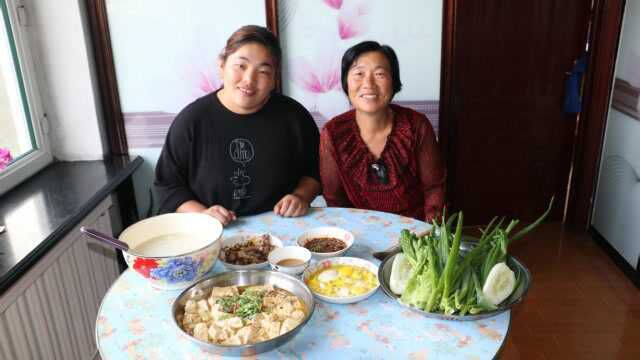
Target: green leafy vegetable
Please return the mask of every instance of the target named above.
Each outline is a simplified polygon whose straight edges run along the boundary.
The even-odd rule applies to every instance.
[[[407,260],[411,265],[409,280],[400,298],[401,302],[429,312],[439,312],[447,314],[472,314],[497,309],[485,296],[482,288],[492,268],[499,263],[506,262],[510,243],[522,237],[541,223],[549,213],[554,201],[553,197],[546,211],[536,220],[522,229],[512,236],[510,234],[518,224],[519,220],[512,220],[504,228],[505,219],[494,218],[481,232],[480,238],[473,248],[464,254],[460,254],[460,245],[462,236],[463,218],[462,212],[453,214],[447,219],[445,215],[433,222],[433,230],[426,235],[419,237],[407,230],[402,230],[400,238],[400,246]],[[524,284],[524,275],[518,270],[515,274],[515,288],[507,300],[511,301],[522,293]],[[457,219],[455,231],[451,231],[451,227]]]

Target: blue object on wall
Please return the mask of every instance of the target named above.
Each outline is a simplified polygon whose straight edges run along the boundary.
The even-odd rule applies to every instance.
[[[575,114],[581,112],[581,83],[582,77],[586,69],[586,55],[584,54],[574,62],[574,66],[565,81],[565,93],[563,107],[564,113]]]

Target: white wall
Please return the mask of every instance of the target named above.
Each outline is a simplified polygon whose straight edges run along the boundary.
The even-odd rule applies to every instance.
[[[30,21],[36,32],[40,66],[42,71],[45,91],[43,97],[44,106],[48,116],[53,156],[60,160],[92,160],[101,159],[106,152],[107,142],[102,126],[101,111],[94,68],[93,53],[88,25],[85,14],[84,1],[78,0],[34,0],[27,4]]]
[[[616,76],[629,82],[636,87],[640,87],[640,1],[627,1],[625,10],[624,19],[617,64],[616,69]]]
[[[607,130],[601,164],[601,168],[595,200],[592,224],[622,256],[631,266],[635,267],[640,256],[640,212],[640,140],[640,121],[632,118],[612,108],[607,123]]]
[[[608,116],[597,188],[595,196],[592,224],[632,267],[636,267],[640,254],[640,200],[640,140],[640,119],[635,119],[611,107]],[[616,77],[628,81],[635,87],[640,87],[640,1],[628,1],[626,6],[617,63],[615,72]]]

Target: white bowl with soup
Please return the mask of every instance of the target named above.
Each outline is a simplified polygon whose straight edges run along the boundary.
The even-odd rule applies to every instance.
[[[297,239],[298,246],[305,247],[311,252],[314,259],[319,260],[334,257],[341,256],[354,244],[354,236],[350,231],[337,227],[325,226],[311,229],[299,235]]]
[[[286,273],[295,276],[302,274],[304,270],[308,267],[312,256],[311,252],[306,248],[298,246],[287,246],[285,247],[277,248],[270,253],[268,257],[268,261],[272,269],[272,270]]]
[[[129,267],[146,280],[155,288],[172,290],[184,288],[194,283],[200,279],[213,268],[220,252],[223,227],[219,221],[208,215],[196,213],[171,213],[148,218],[131,225],[122,232],[118,239],[129,245],[129,251],[123,251],[124,258]]]

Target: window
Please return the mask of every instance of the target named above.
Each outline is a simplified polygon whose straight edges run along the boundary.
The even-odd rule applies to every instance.
[[[46,119],[41,105],[34,64],[32,62],[35,57],[30,44],[34,43],[27,13],[22,0],[0,0],[0,195],[53,161],[46,136]]]

